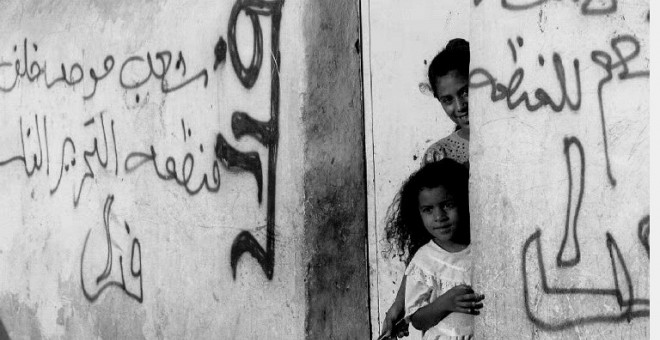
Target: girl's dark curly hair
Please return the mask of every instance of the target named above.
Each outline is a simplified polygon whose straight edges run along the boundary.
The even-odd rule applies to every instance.
[[[469,178],[468,169],[463,165],[451,159],[446,158],[426,165],[411,175],[403,185],[387,213],[385,230],[387,239],[390,244],[390,248],[385,250],[385,254],[391,254],[396,247],[396,254],[407,265],[418,249],[430,241],[431,236],[424,227],[420,213],[418,200],[420,191],[424,188],[435,188],[442,185],[455,199],[463,225],[459,229],[458,242],[470,244],[469,220],[468,183]]]
[[[428,71],[428,80],[435,97],[437,92],[436,83],[436,79],[447,74],[451,71],[455,70],[467,78],[469,73],[470,53],[469,48],[469,44],[465,39],[455,38],[448,42],[445,48],[435,56],[430,65]]]

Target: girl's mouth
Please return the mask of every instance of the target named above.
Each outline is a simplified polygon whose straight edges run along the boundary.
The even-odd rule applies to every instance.
[[[469,124],[469,117],[467,113],[466,114],[459,116],[455,116],[456,120],[457,120],[463,123]]]

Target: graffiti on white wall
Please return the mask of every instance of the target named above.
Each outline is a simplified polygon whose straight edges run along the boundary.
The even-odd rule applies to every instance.
[[[553,52],[553,43],[532,41],[529,48],[524,32],[502,39],[514,65],[509,75],[502,76],[502,70],[473,65],[470,76],[471,90],[478,96],[485,96],[499,108],[504,108],[514,115],[569,113],[576,122],[583,115],[593,114],[599,117],[599,126],[590,127],[590,136],[583,136],[570,132],[557,142],[563,144],[565,164],[553,165],[567,169],[568,183],[565,215],[562,220],[548,223],[562,230],[560,240],[547,240],[546,231],[538,227],[523,241],[521,254],[522,292],[525,312],[529,320],[539,329],[547,331],[560,331],[583,325],[598,323],[616,323],[649,316],[650,302],[648,292],[639,292],[638,287],[648,280],[642,271],[631,268],[645,262],[648,267],[650,217],[648,212],[641,214],[622,211],[631,223],[622,225],[602,221],[601,225],[585,227],[585,204],[594,192],[587,189],[590,184],[616,193],[629,176],[613,162],[610,118],[616,107],[605,91],[630,91],[640,83],[649,83],[648,57],[643,52],[644,35],[648,33],[649,12],[648,3],[635,7],[637,24],[622,25],[624,14],[618,15],[621,7],[629,4],[616,1],[566,1],[552,4],[545,0],[523,1],[491,1],[475,0],[472,8],[478,11],[495,8],[511,15],[538,13],[537,20],[540,36],[554,37],[558,34],[544,25],[547,16],[571,6],[579,10],[580,19],[570,18],[556,25],[586,30],[590,20],[608,20],[610,24],[602,31],[602,40],[573,42],[568,51],[558,46]],[[597,269],[605,275],[598,285],[577,284],[569,277],[595,270],[583,261],[585,253],[609,259],[610,267]],[[556,312],[569,310],[577,301],[598,307],[585,314],[582,310],[571,313]],[[558,244],[553,262],[543,258],[542,244]],[[589,154],[585,149],[584,140],[593,141],[592,135],[600,138],[596,145],[603,155]],[[636,234],[635,244],[625,243],[625,250],[621,245],[621,234]],[[538,77],[535,73],[549,68],[551,77]],[[598,211],[598,206],[589,205],[587,215]],[[637,115],[645,116],[643,100]],[[645,258],[630,258],[634,254],[645,254]],[[591,77],[594,69],[599,71],[599,78]],[[534,50],[540,43],[544,48]],[[635,136],[643,142],[644,136]],[[588,55],[588,59],[577,55]]]
[[[236,0],[232,4],[225,38],[221,34],[214,45],[208,47],[210,65],[195,64],[185,57],[193,52],[171,49],[149,49],[137,54],[122,56],[118,53],[109,53],[95,64],[86,64],[82,61],[62,62],[48,57],[40,43],[28,36],[0,53],[0,97],[18,92],[28,97],[35,87],[46,91],[67,90],[70,97],[80,96],[84,106],[69,109],[84,112],[90,117],[76,126],[68,126],[77,133],[53,132],[62,125],[48,113],[27,111],[5,113],[4,124],[11,127],[7,129],[20,149],[7,147],[0,154],[0,174],[21,172],[30,180],[48,185],[47,191],[52,200],[67,197],[75,210],[89,202],[99,200],[103,207],[95,223],[86,230],[79,258],[81,292],[88,301],[94,302],[111,287],[118,288],[129,298],[141,304],[148,297],[147,288],[143,286],[143,276],[149,269],[143,267],[143,256],[151,245],[140,242],[140,224],[115,216],[112,204],[123,199],[110,189],[98,186],[102,197],[90,193],[90,187],[98,184],[99,177],[114,177],[120,180],[134,177],[156,176],[164,187],[172,186],[192,197],[201,193],[214,194],[221,191],[225,174],[248,173],[254,179],[257,189],[253,197],[257,205],[266,207],[266,238],[257,237],[247,230],[240,231],[234,238],[229,259],[217,259],[230,264],[235,281],[240,258],[246,253],[255,258],[269,281],[273,279],[275,260],[275,201],[277,184],[276,169],[278,154],[280,107],[280,26],[284,1]],[[179,126],[171,135],[181,140],[187,149],[183,156],[175,156],[164,147],[153,144],[141,147],[119,138],[118,129],[131,129],[127,124],[120,124],[123,115],[140,113],[140,105],[150,102],[152,94],[136,91],[149,86],[158,88],[164,99],[184,90],[208,91],[210,81],[215,77],[227,76],[220,73],[222,67],[233,72],[242,87],[249,93],[259,78],[270,79],[269,96],[258,99],[269,104],[268,120],[263,121],[255,117],[254,113],[235,108],[231,116],[231,130],[234,140],[253,138],[267,151],[267,160],[262,159],[258,151],[244,151],[220,133],[215,133],[215,138],[198,142],[190,122],[194,117],[182,115]],[[132,93],[123,109],[118,112],[111,108],[90,112],[86,105],[102,99],[103,92],[109,89]],[[247,17],[252,33],[251,60],[242,60],[238,47],[245,44],[238,37],[239,17]],[[104,265],[90,259],[100,257],[106,258]],[[211,163],[202,161],[209,152],[213,159]],[[208,126],[213,132],[219,129]]]

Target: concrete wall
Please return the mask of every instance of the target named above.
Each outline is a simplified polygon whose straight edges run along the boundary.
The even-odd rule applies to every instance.
[[[452,126],[435,99],[424,94],[426,63],[452,37],[468,37],[471,45],[472,88],[470,93],[471,153],[471,196],[472,240],[476,250],[475,289],[486,294],[485,307],[477,322],[477,339],[550,338],[649,338],[649,290],[649,3],[644,1],[548,1],[478,0],[449,3],[434,1],[399,4],[391,1],[363,1],[363,25],[370,40],[365,55],[365,96],[370,232],[369,236],[372,330],[378,333],[382,317],[391,304],[403,273],[402,263],[384,257],[383,218],[402,181],[419,166],[419,156],[430,143],[451,132]]]
[[[447,117],[438,101],[433,97],[427,81],[428,65],[436,54],[441,51],[449,40],[458,37],[469,39],[469,5],[468,1],[438,0],[414,1],[410,2],[370,0],[362,2],[362,23],[364,42],[365,102],[367,158],[367,173],[369,193],[369,244],[372,332],[375,338],[380,331],[383,316],[393,301],[405,268],[402,262],[383,253],[388,247],[384,234],[386,211],[403,182],[421,163],[421,157],[428,146],[453,131],[454,125]],[[422,335],[411,327],[411,339],[420,339]]]
[[[332,217],[333,206],[321,201],[334,194],[339,202],[347,201],[343,188],[364,192],[362,158],[347,159],[347,150],[361,149],[362,141],[349,119],[351,139],[344,143],[337,135],[342,121],[314,125],[337,112],[362,122],[356,43],[358,15],[356,1],[345,1],[344,7],[294,1],[34,1],[3,2],[0,14],[0,146],[0,207],[0,327],[12,338],[160,338],[301,339],[360,314],[365,322],[347,330],[359,338],[368,331],[366,276],[364,207],[359,198],[340,207],[341,216],[355,215],[354,219],[311,218],[316,211]],[[331,228],[330,240],[356,247],[344,257],[326,274],[323,260],[313,255]],[[315,316],[320,309],[312,305],[317,296],[334,301],[347,312],[329,319]],[[347,63],[317,67],[317,60],[329,47]],[[337,77],[327,71],[345,67],[354,79],[337,90]],[[329,190],[318,169],[338,171]],[[354,270],[348,283],[336,282],[346,268]],[[328,90],[336,100],[317,95]],[[340,331],[334,338],[347,338]]]
[[[532,338],[536,339],[591,338],[596,339],[613,338],[640,339],[649,337],[649,130],[649,1],[480,1],[472,2],[470,32],[472,47],[470,107],[472,132],[471,149],[471,197],[473,241],[478,251],[475,274],[476,287],[486,295],[484,312],[477,320],[477,338]]]
[[[368,339],[370,330],[367,249],[367,229],[364,151],[364,124],[360,64],[359,4],[355,0],[307,1],[304,29],[306,39],[307,73],[308,77],[303,120],[305,131],[305,218],[306,270],[306,298],[307,303],[306,332],[308,339]]]

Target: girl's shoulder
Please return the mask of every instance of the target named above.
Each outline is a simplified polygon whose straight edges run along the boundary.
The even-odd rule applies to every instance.
[[[428,147],[427,152],[428,154],[428,150],[437,149],[441,148],[445,146],[449,143],[449,141],[453,139],[452,136],[453,135],[455,134],[455,132],[438,140],[432,144]]]
[[[463,250],[455,253],[451,253],[446,251],[431,241],[419,249],[407,267],[405,274],[412,281],[422,282],[428,286],[432,287],[441,281],[462,282],[466,282],[472,269],[472,265],[471,250],[469,246]]]
[[[422,266],[427,263],[430,258],[434,257],[435,252],[433,248],[434,242],[430,241],[424,245],[417,250],[410,262],[409,265]]]
[[[430,246],[430,242],[420,248],[419,248],[406,268],[405,273],[406,276],[416,281],[424,282],[427,286],[433,286],[435,268],[433,258],[433,251]]]
[[[466,163],[468,160],[469,141],[461,137],[456,131],[451,134],[437,141],[427,148],[424,154],[423,160],[423,164],[446,157],[453,159],[461,163]]]
[[[457,132],[459,131],[454,131],[454,132],[438,141],[438,142],[453,148],[459,148],[466,147],[469,145],[469,141],[463,137]]]
[[[431,272],[436,271],[438,267],[449,267],[461,271],[467,270],[471,265],[472,262],[471,247],[469,246],[458,252],[449,252],[443,249],[432,241],[431,241],[420,248],[410,262],[406,271],[411,270],[414,268],[427,272]]]

